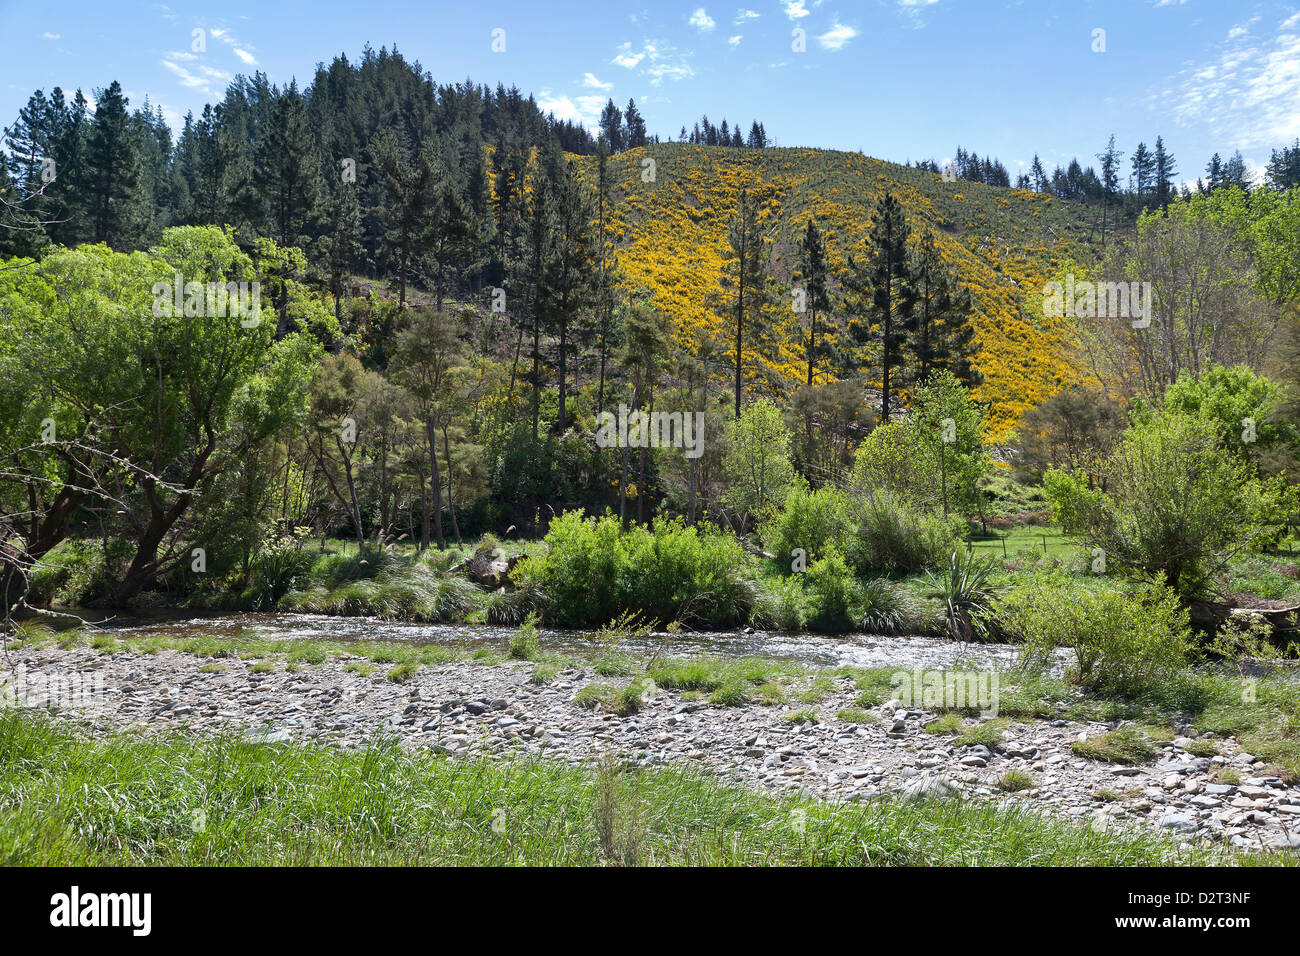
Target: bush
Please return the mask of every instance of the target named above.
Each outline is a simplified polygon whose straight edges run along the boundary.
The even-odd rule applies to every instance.
[[[284,537],[265,542],[251,563],[251,590],[255,606],[259,609],[271,609],[307,575],[312,565],[311,556],[304,552],[299,541],[288,537]]]
[[[1025,662],[1049,662],[1057,648],[1074,648],[1077,658],[1071,675],[1075,682],[1104,694],[1134,697],[1168,679],[1187,662],[1191,634],[1187,611],[1173,591],[1159,586],[1138,594],[1085,587],[1059,569],[1039,570],[1024,583],[1001,592],[994,602],[993,615],[999,627],[1026,644]]]
[[[747,623],[759,594],[755,583],[743,575],[747,559],[738,542],[723,532],[686,526],[680,519],[657,521],[651,527],[635,526],[624,531],[616,517],[587,518],[581,510],[568,512],[552,522],[545,538],[546,549],[517,564],[511,576],[521,591],[530,591],[545,602],[545,620],[558,626],[599,626],[627,612],[638,612],[657,622],[685,621],[709,629]]]
[[[1253,548],[1277,530],[1267,517],[1284,515],[1280,486],[1255,480],[1248,465],[1222,446],[1219,423],[1174,413],[1151,416],[1128,429],[1098,469],[1106,490],[1095,487],[1084,474],[1053,471],[1045,475],[1045,487],[1065,532],[1102,551],[1108,562],[1149,574],[1187,598],[1198,597],[1209,580],[1235,556]]]
[[[516,632],[511,635],[508,642],[508,651],[511,658],[523,660],[534,660],[540,655],[540,641],[535,614],[530,614],[523,622]]]
[[[809,562],[822,557],[828,546],[844,551],[847,544],[849,521],[848,498],[842,491],[828,485],[814,491],[796,483],[787,494],[783,510],[763,529],[762,539],[766,547],[784,567],[789,568],[794,550],[803,549]]]
[[[885,578],[874,578],[862,582],[858,590],[858,604],[855,610],[855,618],[859,628],[865,632],[875,634],[916,634],[928,632],[934,628],[934,616],[926,607],[904,588]]]
[[[936,514],[925,514],[886,491],[863,494],[853,504],[855,526],[845,553],[849,562],[860,575],[901,573],[912,574],[940,565],[955,550],[961,547],[965,534],[965,522],[955,515],[945,519]]]
[[[825,557],[815,562],[806,573],[807,588],[811,599],[811,607],[808,619],[809,626],[816,630],[831,633],[836,633],[852,630],[855,625],[853,610],[858,603],[859,585],[852,571],[839,553],[832,549]]]

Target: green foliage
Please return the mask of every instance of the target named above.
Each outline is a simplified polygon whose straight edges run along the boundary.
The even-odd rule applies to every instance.
[[[1022,583],[1008,588],[996,597],[992,614],[998,626],[1008,635],[1025,643],[1025,662],[1051,663],[1058,648],[1072,648],[1076,654],[1071,676],[1077,683],[1107,695],[1134,696],[1159,686],[1186,664],[1192,644],[1187,611],[1171,589],[1156,587],[1132,595],[1117,590],[1083,587],[1060,568],[1039,570]]]
[[[767,523],[762,532],[763,543],[776,557],[778,562],[787,568],[792,565],[796,549],[802,550],[807,562],[816,561],[831,547],[844,551],[847,544],[849,521],[849,500],[843,492],[829,485],[812,491],[804,483],[794,482],[786,496],[784,508]]]
[[[1100,736],[1071,742],[1071,751],[1078,755],[1091,759],[1124,765],[1134,765],[1148,762],[1155,757],[1156,752],[1148,737],[1132,724],[1124,724],[1114,730]]]
[[[761,519],[772,513],[785,496],[794,479],[794,471],[791,459],[791,437],[780,410],[770,400],[761,399],[745,407],[740,416],[728,425],[724,463],[729,485],[722,497],[723,502],[735,510]]]
[[[953,552],[943,573],[927,572],[926,580],[944,603],[947,632],[956,640],[970,641],[982,628],[982,620],[990,614],[990,601],[998,588],[989,581],[995,567],[994,558],[976,556],[973,551],[967,552],[959,550]]]
[[[560,626],[592,626],[611,621],[624,612],[640,612],[648,619],[664,623],[680,620],[715,628],[747,622],[757,595],[753,582],[744,576],[745,554],[733,537],[717,531],[690,527],[680,520],[657,520],[651,527],[635,526],[623,531],[614,515],[588,519],[581,511],[570,511],[552,521],[545,539],[546,550],[520,563],[511,576],[521,589],[533,586],[545,594],[547,621]]]
[[[847,558],[859,574],[917,573],[940,564],[955,550],[964,547],[965,522],[955,515],[945,519],[939,514],[924,512],[885,491],[860,496],[853,504],[854,525],[846,553]]]
[[[1165,392],[1165,406],[1168,411],[1212,422],[1217,426],[1222,443],[1234,453],[1256,460],[1261,453],[1278,444],[1293,444],[1297,436],[1292,424],[1275,418],[1281,403],[1280,389],[1276,384],[1244,364],[1230,367],[1214,366],[1195,376],[1185,371]]]
[[[540,642],[537,624],[537,617],[536,613],[530,613],[517,630],[509,637],[509,657],[524,660],[536,660],[540,653]]]
[[[818,631],[833,633],[852,630],[856,624],[853,614],[854,607],[858,602],[858,583],[852,571],[837,550],[830,549],[825,556],[812,564],[806,573],[807,587],[813,600],[807,623]]]
[[[303,550],[301,541],[287,537],[282,537],[263,542],[252,562],[252,580],[250,589],[255,598],[256,606],[260,609],[273,609],[281,598],[296,588],[309,572],[312,564],[310,555]]]
[[[0,856],[16,865],[71,866],[212,865],[387,865],[414,864],[590,866],[621,860],[697,866],[751,865],[757,860],[779,865],[1075,865],[1120,866],[1257,862],[1262,859],[1204,846],[1185,848],[1159,835],[1093,830],[1076,823],[977,801],[875,801],[837,805],[793,794],[782,797],[721,785],[714,778],[673,767],[624,772],[612,798],[599,795],[603,785],[592,768],[536,760],[447,760],[429,751],[380,740],[358,750],[308,745],[251,745],[232,736],[78,734],[65,723],[19,710],[0,710],[0,798],[11,810],[0,819]],[[505,833],[493,833],[494,810],[508,807]],[[193,825],[202,808],[208,826]]]
[[[1092,486],[1082,473],[1048,472],[1044,486],[1065,531],[1102,552],[1107,562],[1155,576],[1186,598],[1198,595],[1212,576],[1224,568],[1231,558],[1255,547],[1284,521],[1282,488],[1277,481],[1264,483],[1252,476],[1250,467],[1223,448],[1218,424],[1174,412],[1150,416],[1129,428],[1099,467],[1105,490]]]

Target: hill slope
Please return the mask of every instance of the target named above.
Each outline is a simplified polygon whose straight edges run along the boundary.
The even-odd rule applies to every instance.
[[[992,403],[991,432],[996,440],[1010,433],[1025,410],[1076,378],[1065,328],[1041,315],[1041,288],[1059,259],[1084,256],[1097,211],[1029,191],[996,188],[964,181],[945,183],[938,175],[846,152],[786,148],[751,150],[668,143],[627,151],[611,158],[614,242],[627,293],[648,294],[677,321],[677,333],[687,347],[709,331],[726,333],[727,323],[714,308],[727,256],[727,225],[742,187],[760,190],[777,283],[788,288],[794,266],[795,240],[811,215],[826,235],[832,272],[841,271],[848,254],[861,255],[875,204],[884,189],[895,191],[914,228],[928,225],[936,234],[944,257],[974,294],[979,352],[977,364],[986,377],[977,397]],[[798,322],[788,297],[778,301],[776,324],[780,348],[775,355],[746,357],[773,391],[793,389],[801,380]],[[582,156],[574,159],[589,180],[594,180],[595,159]],[[642,182],[647,159],[653,160],[653,181]]]

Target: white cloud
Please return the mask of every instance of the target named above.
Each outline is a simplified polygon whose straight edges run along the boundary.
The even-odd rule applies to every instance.
[[[581,83],[584,88],[604,90],[610,90],[613,86],[613,82],[603,82],[591,72],[586,72]]]
[[[841,24],[836,20],[830,30],[816,37],[819,44],[825,49],[832,51],[839,51],[852,39],[858,35],[858,31],[853,27]]]
[[[645,53],[631,53],[631,42],[626,42],[619,47],[618,52],[611,62],[614,65],[630,69],[635,68],[645,57]]]
[[[42,38],[47,39],[54,40],[61,39],[61,35],[57,33],[45,32],[42,34]]]
[[[733,47],[737,47],[741,43],[743,36],[741,35],[733,35],[728,40],[728,44]]]
[[[810,11],[807,10],[805,4],[807,0],[782,0],[784,11],[789,19],[793,21],[808,16]]]
[[[760,14],[751,9],[745,8],[739,8],[733,19],[734,24],[739,25],[747,21],[759,18]]]
[[[1166,104],[1172,103],[1172,115],[1181,125],[1207,125],[1215,140],[1244,151],[1268,149],[1300,137],[1300,114],[1293,105],[1300,100],[1300,35],[1292,31],[1300,22],[1295,15],[1282,23],[1277,34],[1256,40],[1244,40],[1240,33],[1223,42],[1217,58],[1203,65],[1190,68],[1172,77],[1167,88],[1154,95],[1152,100]]]
[[[250,50],[249,45],[241,42],[229,28],[215,27],[209,30],[210,36],[232,47],[233,53],[247,66],[257,65],[258,61]]]
[[[913,27],[921,30],[926,25],[921,13],[928,8],[937,4],[940,0],[897,0],[898,6],[902,13],[910,20]]]
[[[539,109],[545,113],[554,113],[557,119],[578,122],[588,125],[594,125],[598,122],[601,110],[605,103],[605,98],[600,96],[579,96],[572,99],[566,95],[554,95],[550,89],[543,89],[538,100]]]
[[[689,62],[690,53],[682,53],[670,46],[659,41],[644,41],[641,51],[633,52],[631,42],[626,42],[620,45],[611,63],[630,69],[638,69],[642,76],[648,77],[652,86],[660,86],[664,80],[680,81],[691,78],[696,74]]]
[[[188,88],[197,89],[210,92],[208,81],[201,77],[193,74],[187,69],[168,59],[163,59],[161,64],[174,74],[182,85]]]
[[[698,7],[691,15],[688,21],[690,25],[694,26],[704,32],[708,32],[714,29],[716,25],[716,21],[708,15],[704,7]]]

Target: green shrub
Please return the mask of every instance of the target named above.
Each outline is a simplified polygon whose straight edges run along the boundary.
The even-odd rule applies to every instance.
[[[1236,556],[1249,551],[1276,532],[1286,508],[1281,484],[1256,480],[1249,465],[1221,445],[1220,423],[1173,412],[1150,416],[1127,430],[1098,469],[1106,481],[1104,492],[1082,473],[1048,472],[1043,483],[1064,530],[1105,555],[1106,562],[1145,573],[1186,597],[1198,597],[1210,579]]]
[[[305,580],[312,566],[311,556],[304,552],[299,541],[288,537],[283,537],[264,542],[251,563],[251,589],[254,606],[259,609],[270,609],[275,607],[282,597],[298,586],[300,579]]]
[[[743,574],[747,562],[742,548],[730,535],[714,530],[689,527],[680,519],[656,521],[651,527],[635,526],[623,531],[616,516],[588,518],[578,509],[553,520],[545,538],[546,549],[517,564],[512,577],[521,590],[530,589],[545,596],[546,619],[555,625],[576,627],[601,625],[627,612],[639,612],[648,620],[661,622],[684,621],[700,627],[721,628],[748,622],[759,593],[756,584]]]
[[[945,519],[939,515],[923,513],[890,493],[877,491],[861,494],[853,503],[853,527],[846,555],[855,570],[862,575],[899,573],[912,574],[940,565],[955,550],[961,547],[965,534],[965,522],[956,516]]]
[[[540,652],[540,642],[537,625],[537,618],[535,614],[530,614],[523,622],[517,631],[509,637],[509,656],[514,659],[527,660],[535,660]]]
[[[831,549],[825,557],[813,563],[805,575],[811,606],[808,621],[810,627],[823,632],[834,633],[852,630],[855,625],[853,610],[858,603],[859,585],[852,571],[838,551]]]
[[[1078,683],[1108,695],[1133,696],[1157,686],[1186,663],[1191,635],[1187,611],[1172,590],[1158,587],[1136,594],[1086,587],[1075,581],[1061,569],[1038,570],[1023,583],[1004,591],[994,600],[993,617],[1004,631],[1026,643],[1025,662],[1049,660],[1055,648],[1072,647],[1077,657],[1071,676]]]
[[[775,555],[778,563],[788,570],[791,566],[794,552],[798,549],[803,551],[809,563],[823,556],[828,547],[834,547],[843,552],[847,544],[847,530],[849,526],[848,497],[841,491],[828,485],[813,491],[801,484],[795,484],[787,494],[783,509],[763,528],[762,537],[765,547]]]
[[[753,623],[757,626],[786,631],[801,631],[807,623],[809,601],[803,585],[802,574],[789,577],[770,577],[763,582],[761,594],[753,612]]]
[[[934,627],[934,617],[920,601],[904,588],[886,578],[870,578],[859,584],[855,617],[858,627],[865,632],[875,634],[911,634],[926,633]]]

